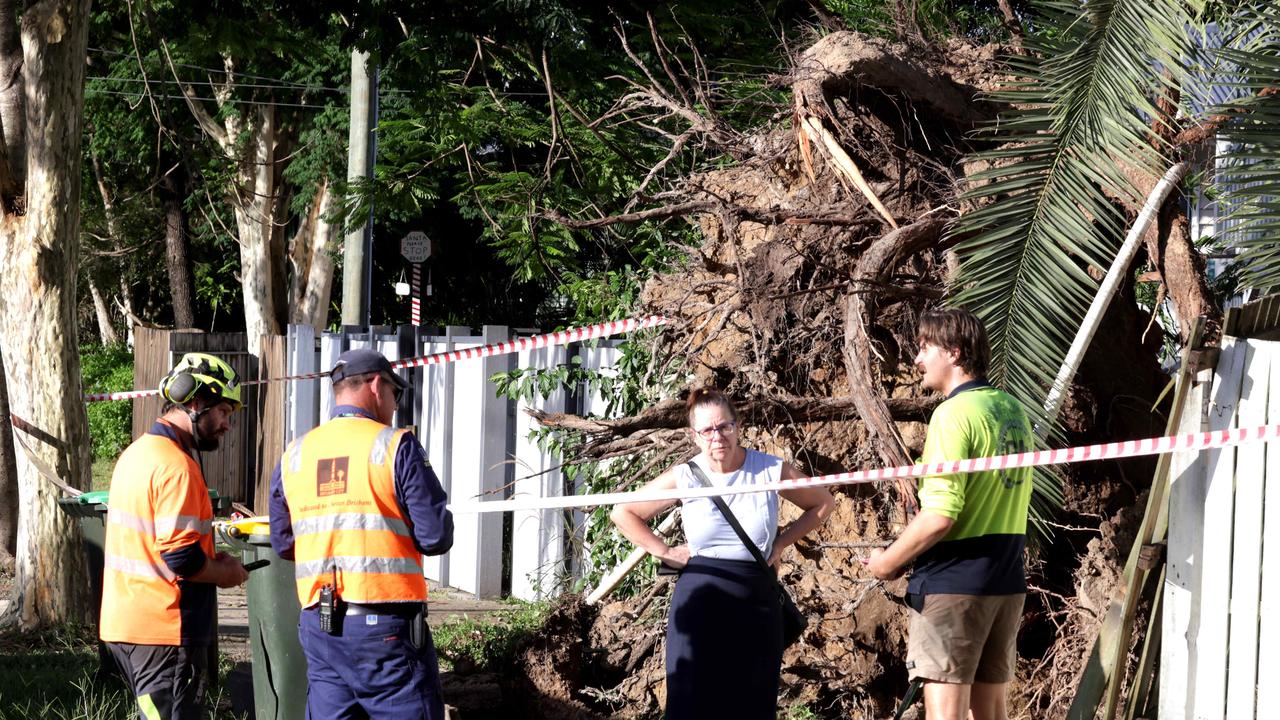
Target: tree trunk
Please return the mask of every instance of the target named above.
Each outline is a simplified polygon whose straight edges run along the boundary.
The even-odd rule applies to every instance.
[[[110,345],[119,342],[113,326],[108,306],[104,297],[94,280],[90,277],[88,283],[98,325],[101,342],[105,345]]]
[[[175,328],[195,328],[193,306],[193,285],[191,265],[189,259],[189,241],[187,217],[184,204],[187,193],[185,168],[180,162],[174,170],[162,177],[160,194],[165,217],[165,234],[166,258]]]
[[[26,133],[26,215],[9,215],[0,227],[0,237],[9,251],[0,256],[0,292],[5,305],[1,326],[11,412],[29,426],[18,431],[34,457],[73,487],[86,487],[89,476],[89,442],[77,345],[75,284],[79,233],[81,126],[89,0],[41,0],[22,9],[20,28],[23,49],[22,88],[26,102],[25,123],[34,130]],[[42,475],[26,450],[17,456],[19,522],[15,558],[15,601],[11,607],[21,627],[28,629],[87,618],[88,590],[77,525],[57,507],[58,488]],[[0,28],[17,21],[10,6],[8,16],[0,16]]]
[[[1173,306],[1181,343],[1187,343],[1195,317],[1206,315],[1210,328],[1209,333],[1213,335],[1222,323],[1222,314],[1213,301],[1207,282],[1204,258],[1195,247],[1190,237],[1188,218],[1183,209],[1180,196],[1175,194],[1161,208],[1157,231],[1146,235],[1145,243],[1148,254],[1163,282]]]
[[[7,385],[2,353],[0,353],[0,565],[8,566],[12,564],[16,549],[18,518],[18,482],[12,424],[10,418]]]
[[[277,194],[275,150],[276,120],[273,106],[263,106],[257,113],[254,124],[249,130],[243,157],[238,174],[238,186],[234,200],[236,221],[239,237],[246,331],[249,350],[255,355],[264,335],[279,335],[282,331],[276,299],[277,270],[272,257],[278,253],[272,246],[275,239],[282,236],[275,228]],[[227,137],[238,138],[228,126]]]
[[[126,335],[126,342],[128,347],[132,348],[134,344],[134,327],[138,322],[132,303],[131,290],[129,286],[122,275],[119,281],[119,288],[120,294],[119,305],[121,310],[125,317]]]
[[[290,323],[310,325],[319,332],[326,328],[334,267],[333,256],[337,248],[339,224],[331,222],[329,216],[332,210],[333,194],[327,179],[321,181],[309,209],[291,243],[291,258],[293,269],[290,297]]]

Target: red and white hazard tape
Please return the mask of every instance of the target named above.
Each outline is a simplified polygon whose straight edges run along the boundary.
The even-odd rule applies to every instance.
[[[473,348],[469,348],[404,359],[391,363],[394,369],[412,368],[513,353],[526,350],[561,345],[612,336],[632,331],[666,324],[669,320],[662,316],[655,315],[642,318],[613,321]],[[87,394],[83,398],[87,402],[134,399],[157,395],[159,390],[133,390],[120,392]],[[241,385],[246,386],[285,381],[321,378],[330,375],[328,370],[276,378],[244,381]]]
[[[704,487],[655,491],[634,491],[572,496],[533,498],[517,498],[499,501],[463,501],[451,503],[448,508],[455,513],[478,513],[575,508],[653,501],[679,500],[814,487],[868,483],[893,479],[1010,469],[1098,460],[1118,459],[1175,452],[1204,450],[1249,443],[1271,441],[1280,438],[1280,424],[1153,438],[936,463],[908,465],[741,486],[723,487]]]

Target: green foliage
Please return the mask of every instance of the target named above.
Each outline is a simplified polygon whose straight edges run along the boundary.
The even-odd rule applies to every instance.
[[[133,354],[123,343],[109,346],[97,345],[81,345],[81,363],[83,387],[86,393],[97,393],[133,390]],[[88,403],[87,411],[94,461],[115,458],[131,441],[132,403],[118,401]]]
[[[1232,24],[1236,31],[1227,48],[1219,52],[1219,60],[1240,75],[1240,86],[1248,95],[1245,99],[1213,110],[1230,118],[1222,129],[1222,137],[1237,145],[1222,160],[1218,183],[1229,188],[1221,201],[1230,212],[1221,222],[1231,243],[1244,250],[1234,264],[1240,269],[1240,281],[1244,286],[1266,291],[1280,287],[1280,207],[1280,96],[1272,92],[1280,82],[1280,60],[1275,51],[1280,38],[1280,11],[1270,4],[1248,5],[1237,13]]]
[[[817,720],[820,716],[807,705],[797,705],[783,709],[780,713],[779,720]]]
[[[909,22],[915,26],[911,30],[918,30],[924,39],[933,40],[954,36],[968,37],[977,40],[998,40],[1006,35],[997,3],[981,0],[970,2],[947,0],[925,0],[896,6],[902,10],[910,10],[910,17],[894,18],[894,4],[870,0],[825,0],[825,5],[845,22],[850,30],[890,37],[907,29],[904,25]],[[1022,4],[1014,2],[1015,14]]]
[[[539,630],[550,609],[546,603],[518,603],[514,609],[486,618],[473,618],[462,615],[451,617],[431,630],[438,657],[452,670],[465,672],[474,670],[501,671],[515,661],[515,653]]]

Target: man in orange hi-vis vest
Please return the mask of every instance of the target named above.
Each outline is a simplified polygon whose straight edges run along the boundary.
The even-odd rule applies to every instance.
[[[193,720],[204,717],[209,648],[213,640],[217,604],[215,587],[234,587],[247,580],[247,571],[237,559],[215,551],[212,533],[212,506],[197,452],[217,449],[220,438],[230,429],[231,414],[242,405],[237,374],[223,360],[211,355],[189,352],[159,384],[166,404],[160,418],[122,453],[114,469],[109,495],[104,554],[105,563],[99,631],[130,685],[143,720]]]
[[[270,521],[272,547],[282,557],[296,562],[297,590],[302,608],[298,633],[308,664],[307,718],[444,720],[436,655],[426,620],[427,589],[421,556],[443,554],[453,545],[453,523],[445,492],[412,433],[389,426],[406,385],[379,351],[364,349],[342,353],[331,374],[336,403],[330,420],[289,444],[271,480]]]

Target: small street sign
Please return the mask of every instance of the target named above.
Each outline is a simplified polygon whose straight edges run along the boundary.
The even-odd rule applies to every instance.
[[[402,238],[400,245],[400,251],[403,257],[410,263],[421,263],[426,261],[431,253],[431,241],[425,233],[418,231],[412,231]]]

